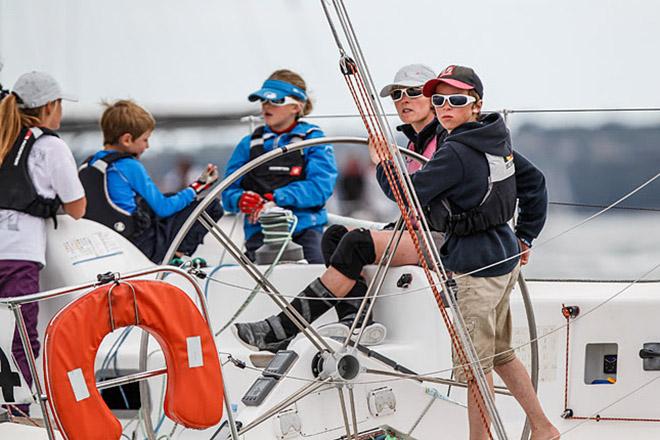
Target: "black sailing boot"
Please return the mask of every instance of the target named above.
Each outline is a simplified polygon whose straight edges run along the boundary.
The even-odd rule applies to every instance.
[[[265,350],[275,353],[286,348],[293,338],[298,334],[299,330],[285,314],[281,312],[264,320],[250,323],[239,323],[232,325],[232,330],[239,341],[252,350],[257,351]],[[318,277],[290,303],[304,318],[310,324],[335,305],[334,296],[321,282]],[[315,297],[320,299],[308,299],[304,297]]]
[[[335,307],[338,318],[338,322],[322,325],[318,330],[322,336],[336,338],[344,340],[349,336],[350,329],[357,317],[357,313],[363,298],[366,294],[368,287],[363,277],[356,281],[355,285],[347,295],[346,300],[338,301]],[[375,322],[370,317],[359,344],[366,346],[379,345],[384,341],[387,333],[387,329],[383,324]],[[353,334],[352,338],[356,340],[364,320],[364,315],[370,303],[367,303],[360,318]]]

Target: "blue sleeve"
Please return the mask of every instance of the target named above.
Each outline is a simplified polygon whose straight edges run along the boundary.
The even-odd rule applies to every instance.
[[[225,178],[249,161],[250,153],[250,142],[251,136],[248,135],[242,139],[234,150],[227,164],[224,175]],[[238,202],[244,191],[241,186],[242,177],[241,177],[226,189],[222,194],[222,203],[225,210],[229,212],[238,212]]]
[[[304,180],[297,181],[276,189],[273,193],[276,205],[302,209],[323,206],[333,193],[338,173],[332,145],[320,145],[306,150],[305,155],[306,164],[305,169],[306,176]],[[313,130],[305,139],[311,139],[324,137],[323,131]]]
[[[446,146],[438,149],[429,162],[419,170],[410,176],[416,193],[422,206],[428,206],[433,199],[445,193],[453,187],[461,182],[463,178],[463,164],[454,149]],[[394,200],[393,193],[387,180],[383,164],[377,165],[377,179],[383,191],[388,198]]]
[[[196,195],[194,190],[190,188],[184,189],[170,196],[163,195],[149,176],[143,164],[137,160],[121,160],[115,164],[117,169],[123,176],[131,187],[131,189],[141,196],[153,210],[157,216],[164,218],[168,217],[180,211],[189,205],[194,199]]]
[[[548,201],[548,197],[544,175],[540,170],[521,154],[514,150],[514,159],[516,186],[518,201],[518,217],[516,227],[516,235],[529,245],[540,233],[546,221]]]

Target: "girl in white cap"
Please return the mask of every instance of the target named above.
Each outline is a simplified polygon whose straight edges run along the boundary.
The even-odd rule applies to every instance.
[[[393,83],[386,85],[380,92],[381,98],[390,97],[403,124],[395,128],[400,131],[408,138],[408,148],[430,159],[435,151],[437,144],[437,134],[439,123],[435,117],[435,113],[430,98],[424,96],[422,92],[423,85],[428,81],[436,77],[435,72],[428,66],[421,64],[411,64],[403,67],[396,73]],[[417,161],[408,159],[407,164],[408,172],[413,173],[421,168],[421,164]]]
[[[21,296],[39,292],[39,271],[45,264],[46,232],[46,218],[54,218],[60,206],[71,217],[78,219],[84,215],[86,206],[85,193],[79,180],[75,161],[69,148],[55,132],[60,126],[62,115],[62,99],[74,100],[63,93],[58,83],[50,75],[40,72],[32,72],[21,75],[10,93],[0,102],[0,185],[4,189],[0,193],[0,297]],[[34,354],[38,356],[40,345],[38,339],[37,325],[38,303],[29,303],[21,306]],[[12,351],[27,383],[31,386],[32,380],[27,361],[18,336],[15,331]],[[28,413],[29,405],[17,405],[18,412]]]

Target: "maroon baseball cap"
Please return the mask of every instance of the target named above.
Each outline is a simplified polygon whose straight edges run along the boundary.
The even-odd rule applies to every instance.
[[[435,93],[435,89],[438,84],[442,82],[463,90],[474,90],[483,99],[483,86],[481,80],[472,68],[458,65],[450,65],[443,70],[438,76],[437,78],[427,81],[423,87],[423,94],[427,97],[431,97]]]

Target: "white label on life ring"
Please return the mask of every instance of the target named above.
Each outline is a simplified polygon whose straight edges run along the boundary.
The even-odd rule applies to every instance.
[[[75,396],[77,402],[81,401],[90,397],[90,394],[81,368],[69,371],[67,374]]]
[[[187,349],[189,368],[200,367],[204,365],[202,350],[201,345],[201,336],[193,336],[186,339],[187,343]]]

